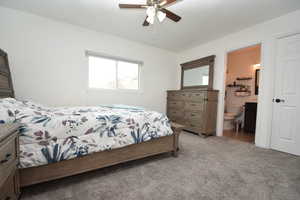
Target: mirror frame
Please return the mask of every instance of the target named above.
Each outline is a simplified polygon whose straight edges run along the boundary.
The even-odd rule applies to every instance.
[[[215,55],[211,55],[211,56],[206,57],[192,61],[185,63],[181,64],[181,89],[213,89],[213,85],[214,67]],[[208,85],[202,85],[188,86],[184,86],[183,84],[184,80],[184,71],[190,69],[206,66],[209,65],[209,81]]]
[[[260,69],[256,69],[255,72],[255,95],[258,95],[259,93],[259,83]]]

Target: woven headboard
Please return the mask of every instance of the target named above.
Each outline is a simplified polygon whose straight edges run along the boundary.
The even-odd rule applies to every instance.
[[[9,66],[7,53],[0,49],[0,98],[10,97],[14,97],[14,92],[11,75]]]

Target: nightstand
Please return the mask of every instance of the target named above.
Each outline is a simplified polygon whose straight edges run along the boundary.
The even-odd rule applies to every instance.
[[[18,199],[20,192],[19,178],[17,166],[19,161],[19,146],[18,133],[20,125],[18,124],[1,124],[0,127],[0,200],[14,200]]]

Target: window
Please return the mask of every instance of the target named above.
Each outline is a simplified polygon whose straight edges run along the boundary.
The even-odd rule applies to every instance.
[[[207,75],[203,75],[202,78],[202,85],[208,85],[209,83],[209,76]]]
[[[139,90],[139,72],[140,64],[137,62],[124,61],[120,59],[109,58],[105,57],[98,56],[88,55],[89,73],[89,88],[110,89],[118,89]]]

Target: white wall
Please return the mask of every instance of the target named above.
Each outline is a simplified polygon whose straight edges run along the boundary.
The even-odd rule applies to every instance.
[[[262,42],[262,65],[258,113],[258,119],[256,137],[256,145],[263,147],[269,147],[271,130],[273,87],[273,63],[275,44],[275,38],[279,35],[300,32],[300,10],[281,17],[249,28],[208,43],[182,52],[178,55],[167,51],[133,42],[109,35],[92,31],[76,26],[59,22],[14,10],[0,7],[0,48],[8,52],[17,98],[29,98],[39,102],[51,105],[92,105],[114,103],[119,103],[142,106],[159,111],[165,111],[165,104],[166,100],[165,89],[179,89],[180,69],[178,64],[210,55],[216,55],[214,82],[214,88],[220,90],[218,110],[217,135],[222,135],[224,103],[226,54],[230,51]],[[85,50],[108,54],[131,59],[145,61],[142,70],[142,93],[118,93],[106,91],[87,91],[87,61],[84,55]],[[177,63],[175,59],[177,55]]]
[[[45,104],[54,105],[93,105],[119,103],[125,104],[143,106],[150,109],[165,112],[166,96],[165,90],[169,89],[174,89],[178,80],[176,68],[176,55],[167,51],[153,47],[144,45],[109,35],[92,31],[76,26],[55,21],[15,10],[0,7],[0,48],[8,52],[10,65],[13,76],[14,87],[17,98],[28,98]],[[87,88],[87,59],[85,56],[85,50],[136,60],[140,60],[144,62],[141,73],[141,82],[142,92],[137,93],[131,92],[116,92],[100,90],[96,91],[88,91]]]
[[[257,25],[236,33],[229,35],[225,37],[191,49],[182,52],[178,58],[178,63],[183,63],[195,59],[211,55],[216,55],[214,88],[220,90],[218,109],[217,134],[222,135],[224,107],[225,73],[226,53],[233,50],[259,43],[262,43],[262,64],[260,88],[258,111],[258,115],[255,145],[262,147],[269,148],[270,146],[272,111],[273,86],[274,60],[275,38],[281,35],[281,36],[297,32],[300,32],[300,10],[298,10],[289,14]],[[202,37],[200,33],[198,37]],[[180,70],[178,66],[178,74]]]

